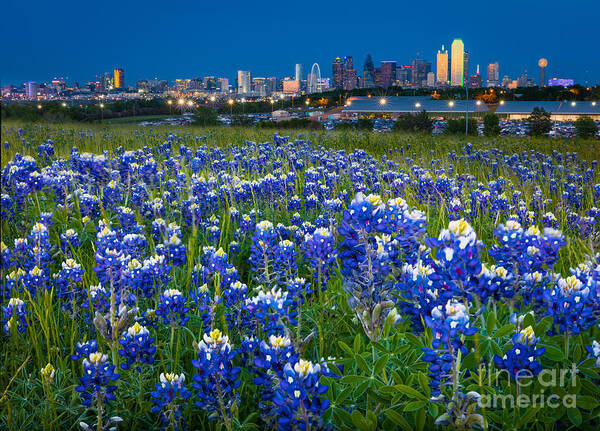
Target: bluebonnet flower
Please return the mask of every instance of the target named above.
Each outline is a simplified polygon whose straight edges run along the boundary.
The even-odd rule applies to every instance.
[[[152,345],[154,338],[150,336],[148,329],[136,322],[133,326],[129,327],[127,331],[119,341],[122,347],[119,351],[119,355],[123,356],[127,361],[121,363],[121,367],[125,370],[129,369],[133,363],[149,364],[150,365],[154,363],[154,355],[156,351],[156,347]],[[142,369],[138,367],[138,373]]]
[[[79,378],[81,384],[74,389],[80,393],[83,405],[90,407],[95,400],[99,404],[116,399],[114,393],[118,387],[112,383],[119,379],[120,375],[115,373],[115,366],[110,364],[108,360],[108,356],[99,352],[92,352],[88,357],[83,360],[84,375]]]
[[[455,300],[449,300],[444,306],[440,305],[431,310],[431,316],[424,316],[425,324],[432,329],[433,340],[431,342],[431,348],[427,347],[422,349],[424,353],[423,360],[430,363],[429,372],[431,392],[434,397],[441,395],[442,387],[449,378],[449,370],[454,370],[453,366],[459,350],[464,355],[467,351],[461,336],[470,336],[476,333],[477,329],[471,325],[467,307],[462,303]],[[453,378],[458,379],[458,375]]]
[[[90,354],[98,351],[98,345],[96,339],[92,339],[85,342],[77,342],[76,345],[75,354],[71,355],[70,358],[71,360],[76,361],[89,356]]]
[[[78,303],[84,297],[83,287],[81,283],[83,274],[84,272],[80,265],[73,258],[68,258],[61,264],[62,268],[56,275],[55,282],[57,286],[56,296],[66,300],[64,307],[71,309],[74,303]]]
[[[304,248],[306,257],[310,264],[313,271],[313,278],[317,289],[325,290],[333,267],[335,265],[337,255],[334,243],[333,233],[326,228],[316,228],[313,233],[305,236]]]
[[[237,353],[230,346],[228,337],[220,332],[217,328],[208,333],[204,334],[203,338],[197,346],[198,359],[191,362],[197,370],[197,374],[195,374],[193,387],[197,390],[197,395],[199,399],[196,403],[198,407],[208,412],[211,419],[218,419],[231,423],[232,419],[231,413],[239,402],[239,395],[237,390],[241,383],[239,376],[241,369],[232,363]]]
[[[544,300],[547,306],[546,314],[552,316],[554,324],[559,333],[564,334],[572,334],[576,335],[583,331],[587,330],[597,322],[597,303],[598,299],[593,297],[590,293],[590,288],[579,280],[574,274],[566,278],[560,278],[556,284],[547,288],[544,293]]]
[[[297,303],[289,292],[276,288],[268,290],[259,285],[258,293],[255,297],[245,299],[244,310],[249,314],[249,318],[256,322],[256,326],[261,326],[263,331],[268,335],[279,334],[283,331],[285,326],[290,327],[297,325]]]
[[[66,231],[60,234],[61,242],[61,249],[66,256],[72,256],[72,251],[78,249],[81,245],[77,232],[73,229],[67,229]]]
[[[186,299],[180,291],[176,289],[167,289],[159,296],[159,303],[156,309],[156,315],[162,317],[164,324],[173,326],[177,325],[184,326],[190,318],[187,314],[190,308],[186,306]]]
[[[600,367],[600,344],[597,340],[593,340],[591,345],[585,347],[591,357],[596,359],[595,367]]]
[[[155,384],[155,391],[150,394],[154,405],[152,408],[152,413],[160,413],[160,419],[164,429],[171,429],[176,430],[183,429],[185,425],[180,403],[188,399],[192,394],[186,388],[184,384],[185,378],[183,373],[179,375],[172,373],[161,373],[159,378],[160,382]]]
[[[282,378],[276,388],[273,402],[278,408],[278,430],[285,430],[299,429],[303,430],[314,429],[322,429],[324,425],[322,416],[329,407],[331,402],[323,396],[328,390],[328,386],[320,382],[322,376],[335,376],[328,369],[326,364],[314,364],[301,358],[298,362],[285,364]]]
[[[252,237],[251,252],[249,262],[251,263],[254,276],[258,282],[267,284],[269,286],[277,282],[278,277],[274,270],[276,248],[278,241],[278,235],[272,222],[265,220],[256,224],[256,229]]]
[[[13,329],[20,333],[24,333],[28,325],[28,317],[31,313],[25,310],[25,302],[17,298],[10,298],[7,305],[2,307],[2,318],[1,323],[5,333],[10,336],[12,333]]]
[[[512,346],[502,358],[495,354],[494,361],[498,367],[508,371],[511,378],[518,380],[522,378],[529,378],[540,373],[542,368],[537,359],[545,353],[545,347],[537,348],[538,338],[535,336],[533,328],[530,326],[516,333],[513,337],[512,342]]]

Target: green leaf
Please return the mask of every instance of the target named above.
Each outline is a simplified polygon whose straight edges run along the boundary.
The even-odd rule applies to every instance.
[[[490,312],[487,317],[486,325],[486,329],[489,336],[492,334],[496,326],[496,317],[494,312]]]
[[[358,410],[354,410],[351,415],[352,421],[355,426],[362,431],[370,431],[370,428],[366,420],[360,413]]]
[[[412,431],[412,427],[408,422],[401,414],[396,411],[392,409],[389,409],[384,412],[385,416],[397,425],[407,431]]]
[[[546,333],[551,327],[553,323],[553,318],[550,316],[546,316],[536,325],[535,330],[535,335],[539,337],[545,335]]]
[[[348,355],[353,356],[354,354],[354,353],[350,347],[347,344],[340,340],[339,342],[338,340],[338,344]]]
[[[366,374],[371,375],[371,370],[369,366],[366,361],[361,355],[357,354],[356,356],[355,354],[355,360],[360,369]]]
[[[406,339],[414,346],[419,348],[423,347],[423,343],[422,342],[418,337],[413,334],[409,332],[408,331],[405,335]]]
[[[409,412],[418,410],[424,407],[427,403],[427,401],[413,401],[408,403],[407,403],[404,408],[404,412]]]
[[[512,333],[516,330],[514,325],[509,323],[510,324],[505,325],[499,329],[498,330],[494,335],[494,338],[500,338]]]
[[[367,380],[369,380],[369,377],[357,375],[346,375],[348,376],[344,376],[341,380],[342,383],[347,384],[358,384],[362,383]]]
[[[409,386],[405,385],[396,385],[396,388],[402,393],[406,395],[410,398],[412,398],[425,399],[425,395],[416,390]]]
[[[568,409],[567,410],[567,414],[572,423],[576,426],[577,426],[581,425],[582,421],[582,416],[580,411],[576,408],[570,408]]]
[[[465,356],[461,363],[461,368],[468,369],[473,368],[476,364],[476,357],[475,352],[472,352]]]
[[[577,396],[576,404],[578,408],[582,408],[587,410],[591,410],[597,407],[600,403],[598,400],[593,397],[589,396],[579,396],[578,398]]]
[[[382,355],[376,362],[374,368],[373,375],[376,376],[380,375],[382,370],[384,369],[387,364],[389,360],[389,356],[387,355]]]
[[[421,388],[426,396],[428,399],[430,395],[429,380],[428,378],[423,372],[419,371],[418,376],[418,378]]]
[[[543,345],[539,345],[539,347],[545,347],[546,351],[544,357],[546,357],[556,362],[559,362],[564,360],[564,356],[562,351],[558,348],[552,345],[545,344]]]
[[[519,427],[523,427],[523,425],[529,422],[530,422],[535,418],[537,414],[540,409],[538,408],[531,408],[527,410],[527,411],[521,418],[519,423]]]
[[[360,353],[362,349],[361,350],[362,343],[359,332],[357,333],[354,339],[353,345],[354,351],[354,353]]]

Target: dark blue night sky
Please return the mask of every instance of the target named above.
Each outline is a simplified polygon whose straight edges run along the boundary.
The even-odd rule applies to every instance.
[[[435,64],[435,55],[443,43],[449,49],[452,38],[462,38],[470,55],[471,74],[479,63],[485,80],[487,63],[496,61],[500,62],[500,76],[509,75],[513,80],[526,70],[538,81],[537,59],[543,56],[548,59],[547,77],[569,77],[583,84],[600,83],[600,4],[599,0],[441,1],[280,1],[206,2],[202,0],[169,2],[161,1],[7,1],[1,2],[2,23],[0,27],[3,59],[0,74],[2,84],[19,84],[27,80],[47,81],[55,77],[69,77],[69,83],[93,81],[96,75],[120,66],[125,69],[126,85],[134,85],[137,79],[158,77],[162,79],[188,78],[208,75],[225,76],[233,79],[238,69],[251,70],[254,76],[293,76],[295,63],[303,63],[305,75],[314,61],[319,62],[323,76],[331,76],[331,61],[337,56],[353,55],[356,68],[362,70],[366,53],[371,53],[377,67],[381,60],[394,60],[405,65],[418,56]]]

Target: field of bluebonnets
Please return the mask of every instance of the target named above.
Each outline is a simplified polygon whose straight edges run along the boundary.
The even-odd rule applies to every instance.
[[[344,132],[273,135],[251,129],[148,129],[8,124],[2,127],[0,429],[301,429],[419,430],[442,429],[597,429],[600,425],[600,183],[598,142],[521,139],[460,138]]]

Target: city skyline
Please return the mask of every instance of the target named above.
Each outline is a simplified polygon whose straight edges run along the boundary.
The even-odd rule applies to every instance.
[[[337,56],[352,56],[357,67],[369,52],[376,61],[393,60],[405,65],[417,58],[435,63],[436,54],[442,44],[448,47],[455,38],[463,39],[473,69],[497,61],[502,65],[502,73],[516,78],[526,70],[530,76],[537,76],[537,60],[543,56],[549,60],[546,77],[569,77],[584,85],[600,83],[600,59],[593,55],[594,18],[600,18],[600,8],[592,1],[582,1],[573,13],[574,17],[551,32],[547,30],[544,18],[551,16],[553,7],[561,5],[558,1],[532,2],[525,4],[510,1],[502,10],[513,10],[509,16],[537,16],[526,26],[507,30],[499,16],[495,27],[488,20],[494,9],[475,1],[464,11],[458,11],[450,5],[435,3],[430,11],[435,20],[402,18],[418,12],[416,6],[391,3],[385,6],[391,11],[374,21],[365,19],[358,2],[349,1],[339,17],[350,27],[361,27],[361,31],[348,34],[337,26],[308,22],[300,26],[288,25],[286,15],[287,6],[261,8],[261,15],[247,5],[239,5],[245,11],[231,18],[219,7],[187,5],[185,14],[181,9],[161,11],[160,20],[174,29],[154,32],[151,11],[156,10],[158,3],[126,4],[120,16],[136,15],[140,24],[131,26],[118,25],[120,17],[108,13],[109,5],[91,14],[81,15],[91,5],[69,6],[72,2],[61,2],[66,6],[46,11],[42,3],[32,2],[25,5],[10,1],[2,8],[7,16],[29,18],[9,20],[1,29],[8,63],[0,70],[2,84],[20,84],[26,81],[48,81],[56,77],[67,77],[74,82],[87,82],[107,70],[119,67],[126,71],[128,82],[157,77],[168,80],[206,75],[225,76],[232,80],[238,70],[250,70],[254,76],[294,76],[294,64],[302,64],[305,70],[314,63],[328,64]],[[318,10],[321,17],[340,10],[329,3]],[[259,19],[273,24],[268,26],[255,26]],[[202,16],[201,24],[193,21],[193,16]],[[31,10],[44,10],[43,14],[28,12]],[[47,33],[52,35],[51,42],[47,42]],[[120,31],[111,32],[112,25]],[[63,25],[49,24],[56,21]]]

